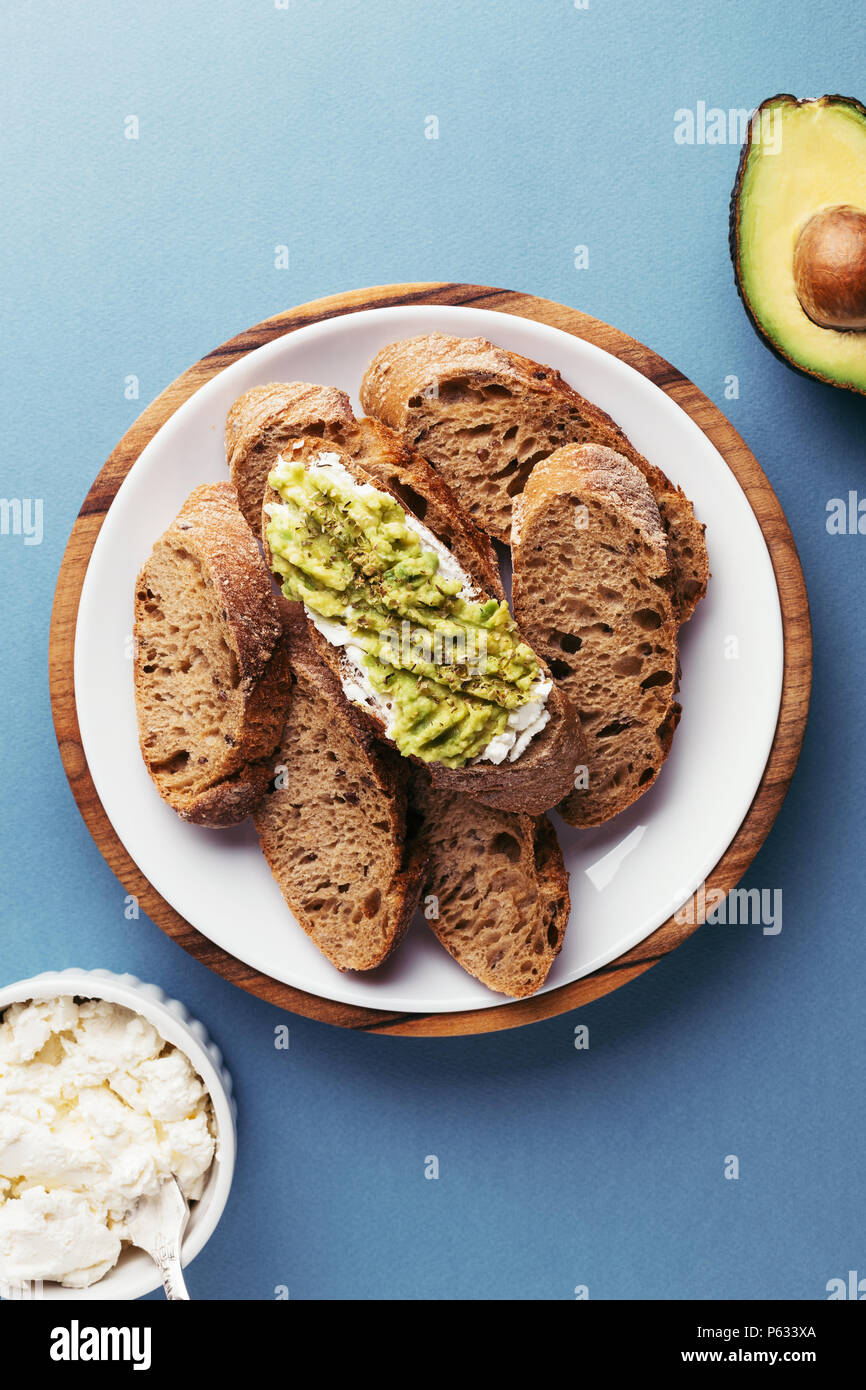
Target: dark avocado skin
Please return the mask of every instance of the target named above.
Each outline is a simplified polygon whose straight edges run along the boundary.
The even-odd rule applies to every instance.
[[[743,145],[729,205],[729,245],[737,292],[752,325],[758,335],[780,361],[801,375],[813,380],[818,380],[836,388],[862,394],[866,392],[855,386],[843,384],[819,373],[805,368],[790,358],[778,344],[768,336],[755,316],[742,287],[740,275],[739,206],[741,184],[751,150],[753,128],[764,109],[772,105],[785,103],[795,106],[816,104],[824,106],[845,105],[855,109],[866,122],[866,106],[857,99],[836,94],[827,94],[814,102],[783,93],[767,99],[756,109],[750,121],[746,140]]]

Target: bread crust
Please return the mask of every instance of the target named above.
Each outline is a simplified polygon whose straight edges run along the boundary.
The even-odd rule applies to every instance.
[[[536,818],[534,834],[534,854],[548,942],[552,951],[551,965],[562,948],[570,914],[570,899],[568,875],[556,830],[546,814]]]
[[[553,806],[573,787],[575,769],[585,758],[585,745],[576,715],[568,699],[554,682],[547,704],[551,717],[546,727],[537,735],[517,760],[500,764],[480,763],[453,769],[436,763],[426,763],[411,754],[409,760],[427,769],[434,784],[444,790],[460,792],[496,809],[519,811],[536,816]],[[326,663],[342,687],[339,651],[318,631],[311,619],[307,619],[310,639],[320,659]],[[391,494],[399,503],[400,497],[379,479],[374,479],[350,456],[341,454],[341,461],[359,484],[368,483]],[[353,706],[370,732],[390,746],[395,747],[385,733],[383,721],[371,711]],[[267,506],[281,502],[278,494],[268,489],[263,500],[262,536],[266,559],[270,563],[266,534],[268,519]],[[303,457],[315,457],[323,448],[314,441],[300,441]],[[468,577],[481,591],[485,591],[484,576],[464,565]],[[550,672],[541,659],[542,672],[550,678]]]
[[[188,802],[176,802],[165,796],[183,821],[211,829],[221,829],[237,825],[253,813],[265,794],[272,776],[272,757],[248,764],[237,773],[205,789]]]
[[[526,393],[549,400],[554,410],[574,408],[587,421],[596,441],[622,454],[642,472],[652,491],[671,545],[672,589],[680,623],[688,619],[707,590],[708,564],[703,530],[686,495],[635,449],[614,419],[567,384],[557,370],[505,350],[480,337],[466,339],[435,333],[394,342],[380,351],[370,363],[360,389],[364,409],[400,433],[412,445],[423,427],[426,396],[439,391],[448,383],[462,381],[475,388],[504,386],[513,394]],[[511,536],[499,528],[490,532],[507,544]]]
[[[159,793],[186,821],[216,828],[234,824],[246,817],[263,793],[269,777],[265,761],[279,740],[291,684],[286,645],[270,579],[254,538],[239,511],[235,489],[227,482],[207,484],[194,490],[138,575],[134,611],[135,656],[134,683],[142,755]],[[154,598],[151,588],[153,566],[161,552],[169,550],[193,557],[219,601],[222,636],[236,663],[237,679],[232,694],[241,706],[240,723],[216,764],[208,755],[209,766],[194,791],[184,792],[177,787],[150,750],[149,696],[152,686],[146,640]]]
[[[225,429],[225,452],[231,480],[237,491],[241,511],[252,530],[257,531],[263,493],[268,475],[283,440],[306,435],[342,444],[347,430],[355,421],[348,395],[336,388],[301,382],[274,382],[252,388],[237,398],[229,409]]]

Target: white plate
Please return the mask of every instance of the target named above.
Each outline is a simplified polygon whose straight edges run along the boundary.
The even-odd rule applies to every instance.
[[[371,975],[339,973],[320,955],[289,913],[263,859],[251,823],[230,831],[210,831],[186,825],[160,800],[145,770],[138,747],[129,651],[135,578],[154,541],[173,519],[192,487],[226,476],[222,431],[227,408],[242,391],[262,382],[299,379],[337,385],[349,393],[354,404],[365,367],[378,348],[400,337],[436,330],[465,336],[482,335],[505,347],[558,368],[571,384],[614,416],[638,449],[686,491],[706,525],[712,577],[707,597],[681,635],[683,717],[670,756],[654,788],[629,811],[597,830],[575,831],[556,820],[570,878],[572,913],[563,948],[546,984],[550,990],[589,973],[643,940],[694,892],[730,844],[754,796],[771,747],[782,691],[783,643],[780,605],[769,554],[748,500],[721,456],[692,420],[663,392],[628,365],[583,340],[530,320],[474,308],[421,306],[375,309],[317,323],[265,345],[213,378],[173,415],[146,447],[121,486],[97,538],[81,595],[75,642],[75,692],[84,751],[102,804],[126,849],[159,893],[206,937],[266,975],[320,996],[377,1009],[422,1012],[474,1009],[504,1002],[462,971],[418,919],[392,961]]]

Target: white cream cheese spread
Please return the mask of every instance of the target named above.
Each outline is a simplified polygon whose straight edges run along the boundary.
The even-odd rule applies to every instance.
[[[124,1221],[139,1197],[156,1192],[163,1181],[174,1174],[189,1201],[199,1199],[215,1153],[215,1128],[210,1097],[188,1058],[140,1015],[107,1001],[62,998],[11,1005],[0,1024],[0,1284],[49,1279],[71,1287],[86,1287],[103,1277],[116,1263],[126,1236]]]

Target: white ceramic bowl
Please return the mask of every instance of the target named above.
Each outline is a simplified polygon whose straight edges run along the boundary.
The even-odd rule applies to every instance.
[[[216,1155],[200,1200],[192,1205],[182,1251],[182,1263],[186,1267],[202,1249],[217,1226],[228,1198],[234,1172],[236,1149],[236,1111],[230,1075],[224,1067],[222,1055],[201,1023],[193,1019],[179,1001],[170,998],[155,985],[144,983],[132,975],[99,970],[68,969],[60,972],[50,972],[0,988],[0,1014],[14,1003],[72,995],[86,998],[103,999],[126,1007],[147,1019],[165,1039],[186,1054],[205,1084],[213,1104],[217,1136]],[[129,1247],[124,1249],[116,1266],[103,1279],[86,1289],[70,1289],[48,1281],[42,1285],[41,1297],[54,1300],[133,1300],[161,1287],[155,1264],[144,1252]]]

